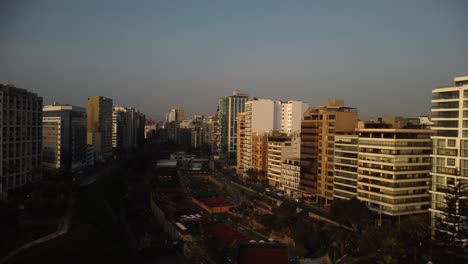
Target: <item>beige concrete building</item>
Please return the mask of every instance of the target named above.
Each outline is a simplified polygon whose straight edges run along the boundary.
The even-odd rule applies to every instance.
[[[399,216],[413,214],[428,213],[429,204],[430,172],[431,165],[430,156],[431,152],[430,129],[406,128],[368,128],[366,124],[361,124],[365,127],[359,127],[359,140],[357,197],[366,203],[370,209],[382,214],[392,216]]]
[[[444,215],[443,209],[445,205],[445,198],[450,191],[453,190],[456,184],[461,183],[468,187],[468,76],[454,78],[454,85],[447,87],[437,88],[432,91],[432,121],[434,122],[431,128],[433,132],[432,140],[433,146],[431,178],[432,176],[431,197],[431,225],[434,238],[438,238],[440,235],[447,234],[453,235],[453,233],[442,226],[435,219],[443,219]],[[457,228],[460,233],[468,230],[466,222]],[[463,242],[468,244],[468,240],[466,237]]]
[[[265,132],[261,133],[262,132],[252,133],[252,142],[251,146],[252,150],[252,166],[251,168],[259,172],[260,174],[260,178],[262,179],[266,176],[267,168],[267,154],[268,150],[267,146],[268,138],[268,133]]]
[[[239,112],[237,118],[237,153],[236,166],[238,173],[242,173],[244,169],[243,157],[244,151],[245,130],[245,121],[246,113],[244,112]]]
[[[284,134],[278,133],[274,133],[268,137],[268,154],[267,173],[268,185],[276,187],[280,189],[284,189],[284,182],[282,176],[282,166],[286,159],[290,159],[299,158],[300,152],[300,144],[301,140],[299,136],[289,136]]]
[[[327,204],[333,200],[333,181],[334,159],[335,135],[340,133],[353,132],[357,126],[357,122],[358,114],[354,108],[346,107],[343,100],[335,99],[327,100],[326,106],[311,107],[305,112],[301,127],[301,178],[300,187],[305,197],[313,197],[322,204]]]
[[[185,118],[183,109],[175,108],[171,108],[166,114],[166,123],[175,122],[182,122],[184,119]]]
[[[281,184],[287,194],[295,198],[302,197],[301,193],[299,189],[300,179],[300,158],[288,158],[282,163],[281,176],[281,180],[282,180]]]
[[[359,138],[357,133],[355,134],[344,134],[335,136],[334,168],[334,188],[333,193],[334,199],[349,199],[353,197],[357,197],[358,167],[358,142]]]
[[[398,118],[399,122],[394,122],[390,124],[374,122],[359,122],[355,135],[336,135],[335,144],[334,199],[348,199],[355,197],[364,202],[372,210],[382,215],[393,217],[408,215],[428,213],[429,203],[430,162],[431,144],[430,137],[431,131],[423,126],[413,125],[402,118]]]
[[[100,96],[93,96],[88,98],[87,109],[87,144],[94,145],[95,150],[100,158],[104,160],[110,159],[112,156],[112,111],[113,106],[112,99]]]
[[[16,189],[28,183],[37,181],[41,179],[41,156],[42,134],[42,105],[43,101],[41,97],[24,89],[17,88],[12,85],[6,85],[0,84],[0,188],[0,196],[7,196],[8,192]]]

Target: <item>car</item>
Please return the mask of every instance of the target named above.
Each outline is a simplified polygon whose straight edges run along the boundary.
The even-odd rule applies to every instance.
[[[265,191],[270,192],[271,190],[272,189],[266,188]]]
[[[277,193],[278,196],[284,196],[284,193]]]
[[[295,198],[294,201],[299,203],[300,201],[301,203],[301,200],[297,198]]]

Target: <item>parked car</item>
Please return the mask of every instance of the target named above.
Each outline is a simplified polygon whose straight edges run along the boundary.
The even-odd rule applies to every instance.
[[[265,191],[270,192],[271,190],[272,189],[266,188]]]

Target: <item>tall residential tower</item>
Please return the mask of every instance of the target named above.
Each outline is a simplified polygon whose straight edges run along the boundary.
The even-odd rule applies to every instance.
[[[432,119],[434,123],[431,128],[433,131],[432,141],[433,145],[432,164],[431,177],[432,175],[431,200],[431,225],[433,232],[433,236],[437,239],[446,235],[457,236],[468,231],[466,210],[467,196],[462,197],[463,203],[459,200],[456,204],[457,209],[451,217],[447,224],[441,224],[440,220],[446,219],[446,198],[449,198],[458,184],[462,184],[466,189],[468,185],[468,76],[454,78],[454,85],[450,87],[437,88],[432,91]],[[463,224],[456,226],[450,221],[460,217],[465,219]],[[465,204],[465,210],[461,210],[460,204]],[[468,239],[465,236],[464,243],[466,244]]]
[[[96,151],[100,157],[105,160],[112,158],[112,112],[113,104],[112,99],[100,96],[93,96],[88,98],[87,109],[87,144],[94,145]]]
[[[6,85],[0,84],[0,188],[0,196],[6,196],[8,192],[16,189],[24,185],[29,182],[33,182],[40,179],[42,134],[42,105],[43,101],[41,97],[24,89],[17,88],[12,85]]]

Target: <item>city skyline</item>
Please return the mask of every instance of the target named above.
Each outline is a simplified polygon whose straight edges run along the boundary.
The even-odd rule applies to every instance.
[[[466,76],[468,34],[463,27],[468,22],[463,13],[467,6],[463,1],[435,2],[424,1],[376,3],[369,1],[337,4],[319,2],[309,3],[303,2],[289,3],[272,1],[179,3],[141,2],[137,5],[115,1],[109,2],[80,1],[80,6],[62,1],[48,1],[26,4],[19,1],[0,3],[1,17],[0,34],[7,37],[0,45],[0,83],[9,83],[40,94],[47,105],[55,101],[83,107],[89,96],[100,95],[114,99],[115,105],[139,106],[142,111],[158,120],[163,120],[165,111],[174,107],[182,107],[189,117],[194,114],[215,115],[218,98],[228,95],[237,90],[248,93],[252,97],[266,97],[275,100],[301,100],[315,107],[330,98],[343,98],[349,106],[358,108],[359,117],[364,119],[386,115],[414,116],[429,115],[431,90],[444,85],[454,76]]]

